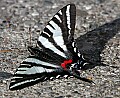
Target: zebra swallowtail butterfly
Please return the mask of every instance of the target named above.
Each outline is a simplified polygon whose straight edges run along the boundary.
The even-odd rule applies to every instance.
[[[18,68],[13,76],[11,80],[10,87],[9,85],[10,90],[16,90],[33,85],[39,82],[41,82],[54,78],[58,78],[66,75],[75,77],[82,80],[90,82],[92,82],[91,80],[84,78],[80,77],[80,69],[87,63],[86,61],[80,53],[77,48],[75,44],[73,36],[74,36],[75,23],[76,19],[76,8],[74,4],[69,4],[67,5],[58,11],[48,23],[41,34],[40,35],[38,39],[36,47],[28,47],[28,49],[31,54],[31,55],[24,60],[23,61]]]

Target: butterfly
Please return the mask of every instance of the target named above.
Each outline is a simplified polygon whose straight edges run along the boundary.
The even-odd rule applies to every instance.
[[[31,55],[24,60],[22,62],[18,68],[17,69],[11,80],[11,82],[9,88],[11,90],[18,90],[26,87],[31,86],[37,83],[65,76],[72,76],[74,77],[91,83],[92,81],[88,79],[81,77],[80,76],[80,71],[83,66],[88,63],[83,57],[80,53],[78,49],[74,40],[75,23],[76,19],[76,8],[74,4],[68,4],[58,11],[48,23],[38,38],[36,47],[28,47],[28,51],[29,51]]]

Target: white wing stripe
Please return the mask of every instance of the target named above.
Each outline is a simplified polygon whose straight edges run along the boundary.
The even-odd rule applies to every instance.
[[[59,22],[62,22],[59,16],[57,15],[53,16],[59,20]]]
[[[72,46],[75,47],[75,42],[72,42]]]
[[[24,67],[24,65],[29,67],[30,66],[32,65],[28,64],[21,63],[21,65],[23,65]]]
[[[18,68],[18,70],[25,70],[30,69],[26,67],[22,67],[24,68]]]
[[[23,60],[27,62],[39,64],[47,66],[55,67],[55,68],[59,67],[59,66],[52,64],[39,60],[35,58],[26,58],[28,59]]]
[[[16,76],[12,77],[12,78],[11,82],[15,82],[16,79],[22,79],[24,77],[19,77]]]
[[[23,78],[23,77],[14,76],[13,78],[12,76],[12,79]]]
[[[18,71],[14,74],[26,74],[27,75],[39,73],[48,72],[48,73],[53,71],[53,69],[48,69],[38,66],[40,67],[36,66],[34,66],[28,69],[29,70],[24,71],[20,70],[22,71]]]
[[[61,9],[58,13],[61,15],[62,15]]]
[[[46,71],[47,73],[52,72],[53,72],[53,69],[46,69]]]
[[[81,55],[78,51],[78,55],[80,58]]]
[[[56,78],[59,78],[60,76],[61,75],[57,75]]]
[[[77,48],[75,46],[74,48],[74,52],[77,52]]]
[[[70,33],[70,29],[71,31],[70,24],[70,5],[68,5],[67,8],[66,13],[67,19],[67,23],[69,30],[69,35]]]
[[[25,74],[26,71],[18,71],[14,74]],[[27,74],[29,74],[28,72]]]

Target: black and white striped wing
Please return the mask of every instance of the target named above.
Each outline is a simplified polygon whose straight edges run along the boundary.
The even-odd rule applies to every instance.
[[[59,58],[61,59],[60,62],[66,59],[71,58],[74,53],[72,45],[72,43],[74,39],[73,40],[75,26],[76,14],[76,9],[74,4],[68,4],[68,5],[64,7],[56,13],[53,17],[48,23],[39,37],[38,42],[38,47],[42,48],[47,54],[51,55],[55,58]]]
[[[10,87],[9,85],[10,90],[15,90],[24,88],[35,84],[41,81],[41,82],[49,79],[52,77],[53,77],[53,78],[62,73],[63,70],[62,69],[60,66],[56,65],[43,61],[39,60],[37,57],[31,56],[29,57],[23,61],[16,71],[14,75],[11,80]]]

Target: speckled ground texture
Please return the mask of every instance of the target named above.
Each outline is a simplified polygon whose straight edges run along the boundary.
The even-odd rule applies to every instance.
[[[120,0],[0,0],[0,98],[120,98]],[[35,85],[21,90],[15,91],[11,91],[7,88],[10,82],[10,78],[17,68],[22,60],[26,58],[29,54],[26,47],[31,45],[35,46],[37,38],[38,38],[39,34],[43,29],[47,23],[58,10],[64,6],[70,3],[74,3],[77,8],[77,16],[76,23],[75,36],[77,43],[78,48],[88,61],[93,62],[93,65],[86,66],[84,70],[81,72],[81,76],[87,77],[91,77],[95,84],[90,84],[74,78],[62,79],[57,79],[53,81],[47,81],[43,83],[39,83]]]

